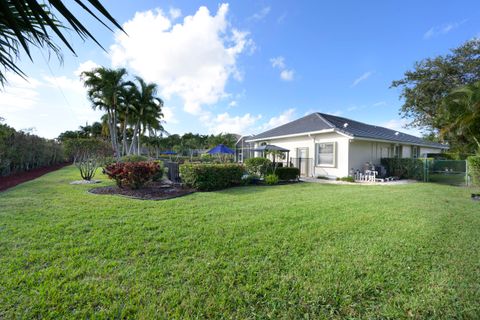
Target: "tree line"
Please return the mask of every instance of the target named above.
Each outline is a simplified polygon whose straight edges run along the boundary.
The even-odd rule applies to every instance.
[[[142,137],[142,144],[150,156],[159,158],[163,152],[172,151],[179,155],[188,156],[192,156],[199,150],[209,149],[219,144],[223,144],[233,149],[238,138],[236,134],[225,133],[205,135],[190,133],[186,133],[182,135],[177,134],[173,134],[163,131],[160,135],[148,136]],[[80,126],[78,130],[68,131],[63,132],[58,136],[58,140],[62,142],[73,139],[86,139],[90,138],[99,139],[109,139],[108,130],[108,125],[105,123],[95,122],[90,125]],[[133,131],[130,127],[126,133],[127,140],[132,139]]]
[[[16,173],[30,170],[41,167],[54,165],[65,161],[63,151],[61,144],[54,140],[45,139],[25,131],[18,131],[4,123],[0,121],[0,176],[4,176]]]

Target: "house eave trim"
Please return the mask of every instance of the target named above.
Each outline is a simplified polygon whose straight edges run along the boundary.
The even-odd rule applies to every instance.
[[[393,144],[398,143],[398,144],[411,145],[424,147],[438,149],[449,149],[449,147],[447,146],[432,146],[432,145],[416,143],[404,141],[398,141],[379,139],[371,138],[357,137],[353,137],[350,139],[354,140],[369,141],[381,142]]]
[[[294,137],[298,137],[311,135],[315,134],[330,133],[334,132],[347,137],[352,138],[354,137],[348,135],[333,128],[330,129],[326,129],[317,131],[313,131],[305,132],[294,134],[276,136],[272,136],[261,138],[256,138],[248,140],[245,141],[248,142],[253,142],[264,141],[273,139],[277,139]]]

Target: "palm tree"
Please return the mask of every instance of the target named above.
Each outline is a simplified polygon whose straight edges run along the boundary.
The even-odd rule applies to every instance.
[[[82,40],[90,38],[101,47],[99,43],[89,30],[77,18],[64,3],[64,1],[54,0],[43,1],[31,0],[26,1],[12,0],[0,0],[0,64],[3,68],[0,72],[0,84],[4,85],[6,80],[4,71],[11,71],[23,77],[26,76],[15,61],[19,58],[22,48],[33,62],[30,47],[46,48],[55,53],[61,61],[61,49],[54,39],[58,39],[75,55],[75,51],[65,35],[65,30],[72,29]],[[110,30],[106,23],[110,22],[117,28],[123,31],[121,27],[98,0],[75,0],[81,9],[97,20]],[[65,25],[60,21],[66,21]]]
[[[440,134],[443,138],[449,135],[454,135],[464,137],[468,141],[470,137],[474,140],[477,148],[480,151],[480,82],[476,82],[461,87],[452,91],[443,101],[447,121],[445,126],[440,130]]]
[[[138,100],[135,101],[135,111],[133,117],[135,119],[135,123],[132,142],[129,149],[129,153],[132,153],[135,147],[138,155],[141,151],[141,136],[144,135],[147,130],[163,130],[161,124],[163,101],[157,97],[157,85],[153,83],[146,83],[141,77],[136,77],[138,96]]]
[[[118,115],[121,97],[124,91],[124,88],[130,84],[123,79],[128,74],[125,68],[116,69],[112,69],[101,67],[90,71],[82,73],[82,78],[85,86],[88,90],[87,93],[94,109],[98,108],[102,110],[106,111],[108,124],[112,147],[117,157],[120,156],[117,133]]]
[[[129,129],[129,125],[132,125],[132,120],[138,104],[139,98],[139,92],[137,87],[132,83],[126,87],[122,89],[122,93],[120,97],[120,106],[119,115],[121,122],[120,126],[122,134],[122,155],[127,155],[129,150],[128,145],[127,136],[127,132]]]

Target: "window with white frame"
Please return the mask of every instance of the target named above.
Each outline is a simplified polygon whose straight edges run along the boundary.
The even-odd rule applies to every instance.
[[[324,143],[317,143],[316,146],[316,165],[319,166],[328,166],[332,167],[335,166],[336,152],[336,146],[335,142],[326,142]]]

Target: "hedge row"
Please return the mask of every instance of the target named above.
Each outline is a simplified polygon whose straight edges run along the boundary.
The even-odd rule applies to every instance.
[[[300,176],[300,172],[299,168],[293,167],[277,167],[275,171],[275,175],[277,175],[279,179],[280,180],[284,181],[293,180],[298,180],[299,176]]]
[[[470,176],[472,180],[472,184],[478,186],[480,186],[480,156],[471,156],[467,158],[468,166],[468,171]]]
[[[241,179],[244,173],[244,167],[239,164],[197,164],[187,163],[180,166],[180,176],[183,183],[190,187],[203,191],[219,190],[233,186],[241,183]]]
[[[424,165],[423,161],[419,159],[405,158],[382,158],[381,163],[385,168],[387,172],[387,176],[395,176],[401,179],[409,179],[424,180]]]
[[[31,134],[16,130],[4,124],[0,124],[0,176],[5,176],[16,173],[31,170],[36,168],[58,164],[65,161],[63,149],[61,145],[53,140],[48,140]]]

